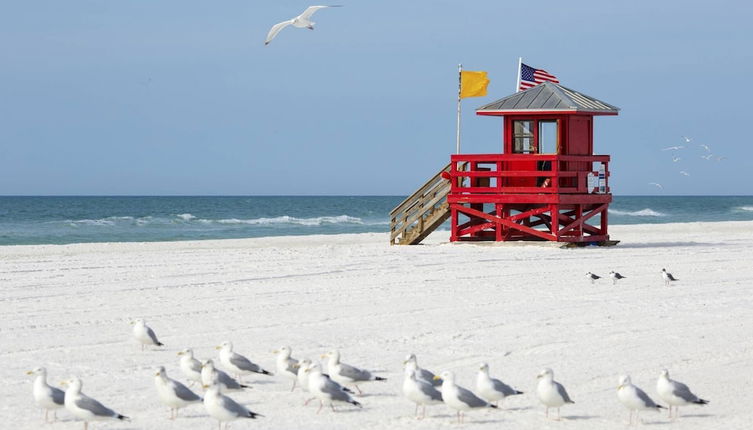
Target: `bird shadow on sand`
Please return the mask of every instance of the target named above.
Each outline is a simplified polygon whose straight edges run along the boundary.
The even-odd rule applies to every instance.
[[[246,385],[251,385],[253,388],[253,385],[261,385],[272,384],[276,383],[276,381],[264,380],[256,380],[252,381],[244,381],[243,384]]]
[[[498,424],[503,421],[503,418],[491,419],[492,418],[486,419],[468,419],[468,417],[466,417],[463,421],[462,425],[463,424],[485,424],[496,423]]]
[[[658,248],[681,247],[696,247],[719,246],[723,246],[723,243],[715,243],[693,242],[655,242],[651,243],[622,243],[617,246],[621,249],[626,248],[634,248],[638,249],[647,248]]]
[[[517,411],[524,411],[533,409],[533,408],[529,406],[526,406],[522,407],[516,407],[504,408],[500,407],[499,410],[499,411],[503,413],[506,411],[516,412]]]
[[[697,414],[686,414],[680,415],[679,419],[684,418],[693,418],[691,417],[700,418],[704,418],[713,417],[716,415],[705,413],[701,413]]]
[[[573,415],[569,416],[563,416],[562,419],[566,421],[569,420],[575,421],[580,420],[588,420],[592,419],[599,418],[598,416],[580,415]]]
[[[358,398],[379,397],[397,397],[397,395],[396,394],[388,393],[362,393],[364,394],[356,395],[353,397]]]
[[[325,413],[325,408],[330,414],[335,413],[333,414],[355,413],[359,413],[363,411],[367,411],[370,409],[368,408],[355,408],[341,409],[339,408],[334,411],[333,411],[329,408],[325,406],[319,415],[321,415]]]

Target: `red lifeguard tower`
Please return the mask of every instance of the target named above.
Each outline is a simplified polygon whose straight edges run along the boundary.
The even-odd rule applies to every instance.
[[[478,108],[477,115],[504,117],[503,150],[502,154],[459,154],[451,156],[450,163],[421,188],[391,212],[391,244],[417,244],[444,221],[451,217],[451,241],[479,241],[543,240],[563,242],[609,244],[607,208],[612,199],[608,182],[610,156],[593,154],[593,117],[599,115],[618,115],[619,108],[557,84],[546,82]]]

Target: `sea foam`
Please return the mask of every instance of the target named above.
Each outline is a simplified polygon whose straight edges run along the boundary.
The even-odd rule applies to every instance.
[[[641,210],[635,211],[622,211],[614,209],[609,209],[609,213],[615,215],[629,216],[648,217],[662,217],[667,216],[666,214],[661,212],[655,211],[649,208],[646,208]]]
[[[291,225],[314,226],[320,226],[326,224],[363,224],[362,219],[346,215],[334,216],[327,216],[308,218],[298,218],[285,215],[277,217],[267,218],[239,219],[233,218],[229,219],[209,220],[197,220],[204,223],[212,223],[232,225],[234,224],[257,225]]]

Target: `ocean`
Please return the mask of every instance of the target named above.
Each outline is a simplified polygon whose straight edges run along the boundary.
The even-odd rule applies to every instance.
[[[0,245],[45,244],[62,244],[92,242],[120,242],[165,241],[259,237],[270,236],[384,232],[389,231],[389,212],[403,200],[402,196],[243,196],[119,197],[40,197],[0,196]],[[669,223],[681,222],[753,220],[753,196],[615,196],[609,212],[610,224]]]

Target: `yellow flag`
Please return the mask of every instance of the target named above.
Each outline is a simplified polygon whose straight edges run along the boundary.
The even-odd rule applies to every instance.
[[[461,85],[460,98],[477,97],[487,96],[487,87],[490,81],[487,77],[487,72],[483,71],[461,71]]]

